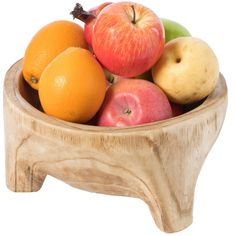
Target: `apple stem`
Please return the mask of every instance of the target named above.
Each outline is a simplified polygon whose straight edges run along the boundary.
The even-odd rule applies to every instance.
[[[81,4],[77,3],[76,2],[76,6],[75,6],[73,11],[70,12],[70,14],[72,14],[74,20],[75,18],[80,20],[85,23],[88,23],[95,18],[97,17],[93,14],[89,12],[83,10],[83,8]]]
[[[133,16],[132,23],[135,24],[136,22],[136,14],[135,10],[134,5],[131,5],[131,7],[133,11]]]

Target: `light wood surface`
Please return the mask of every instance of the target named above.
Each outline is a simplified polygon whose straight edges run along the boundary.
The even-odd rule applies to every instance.
[[[74,187],[93,192],[134,197],[139,198],[146,202],[158,227],[165,232],[175,232],[183,229],[192,223],[193,200],[196,181],[203,163],[218,135],[224,120],[227,104],[227,90],[225,80],[221,75],[216,89],[200,106],[181,116],[164,121],[134,127],[120,128],[112,128],[100,127],[70,123],[48,116],[41,111],[36,92],[32,91],[23,80],[21,72],[22,61],[18,61],[9,70],[6,75],[4,87],[4,114],[6,158],[6,179],[8,188],[13,191],[20,192],[32,192],[40,189],[47,175],[50,175]]]

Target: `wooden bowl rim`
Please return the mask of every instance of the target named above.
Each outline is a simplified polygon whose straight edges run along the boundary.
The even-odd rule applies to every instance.
[[[134,132],[150,130],[155,129],[160,129],[167,126],[175,125],[181,122],[197,117],[205,112],[212,111],[212,108],[221,104],[227,96],[227,87],[225,79],[221,73],[219,75],[219,79],[217,85],[215,89],[205,100],[202,104],[190,111],[178,116],[168,119],[134,126],[122,127],[105,127],[83,124],[68,122],[48,115],[42,112],[33,106],[24,99],[20,93],[19,88],[19,78],[22,77],[22,59],[20,59],[10,67],[6,74],[5,78],[4,87],[4,94],[8,97],[14,98],[10,100],[17,105],[20,110],[30,116],[35,118],[36,120],[40,120],[44,123],[51,126],[69,129],[76,129],[85,131],[113,133],[116,132]]]

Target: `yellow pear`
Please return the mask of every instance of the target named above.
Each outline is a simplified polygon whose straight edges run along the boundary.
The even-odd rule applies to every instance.
[[[166,44],[165,49],[159,61],[153,66],[152,71],[153,81],[163,90],[171,101],[180,104],[189,104],[200,100],[209,95],[215,89],[219,75],[219,64],[216,55],[206,42],[194,37],[181,37],[170,41]]]

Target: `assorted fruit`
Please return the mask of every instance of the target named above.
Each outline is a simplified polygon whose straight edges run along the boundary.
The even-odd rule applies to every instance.
[[[195,104],[199,104],[215,89],[219,75],[219,66],[217,58],[213,51],[206,42],[191,35],[185,27],[171,20],[159,18],[152,10],[140,4],[132,2],[104,3],[86,12],[79,3],[70,14],[84,23],[84,28],[74,22],[62,20],[53,22],[45,26],[36,33],[26,49],[23,61],[23,77],[32,88],[38,91],[39,100],[43,110],[47,114],[66,121],[100,126],[121,127],[138,125],[168,119],[182,114]]]

